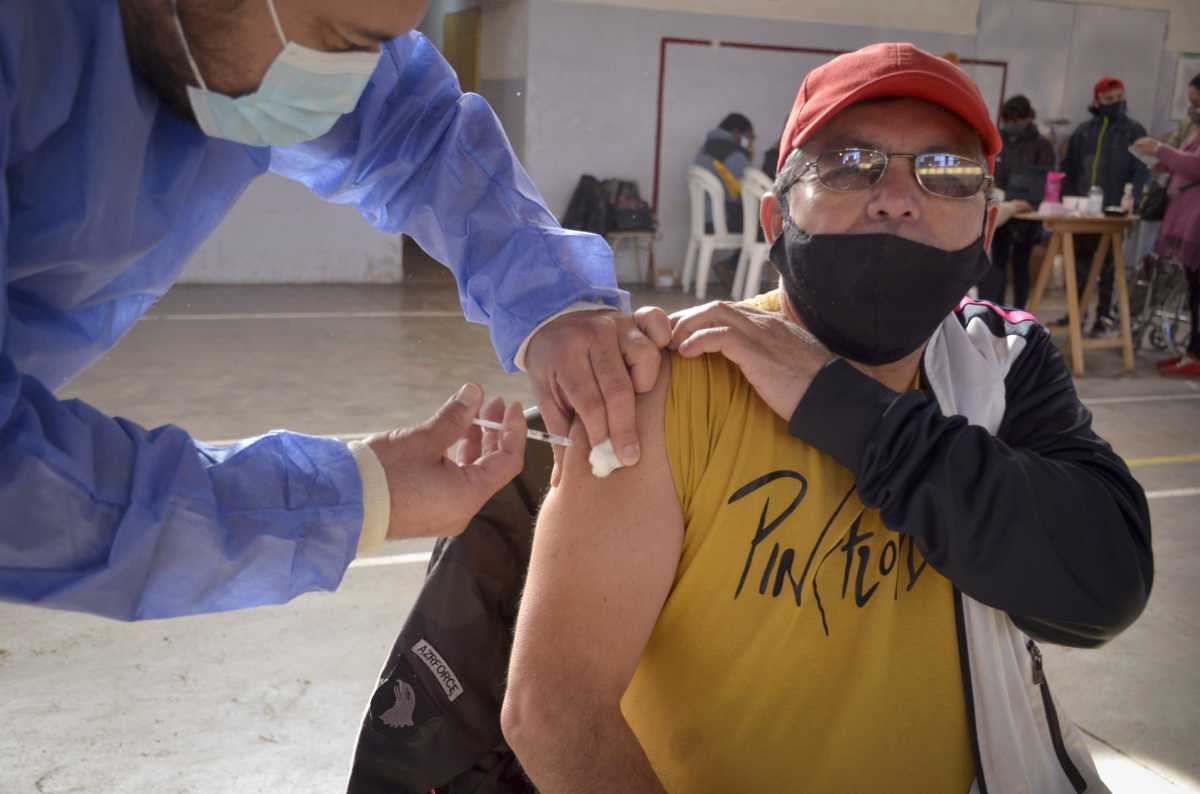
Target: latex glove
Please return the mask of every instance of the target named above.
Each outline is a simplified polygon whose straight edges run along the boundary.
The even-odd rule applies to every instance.
[[[386,475],[390,499],[389,538],[435,537],[458,535],[484,504],[523,469],[526,424],[519,401],[506,406],[501,398],[493,398],[483,412],[483,418],[504,422],[504,431],[484,430],[472,424],[483,403],[483,391],[477,384],[466,384],[428,421],[414,428],[402,428],[368,438],[366,442],[379,459]],[[459,440],[464,440],[456,461],[447,456],[447,450]]]

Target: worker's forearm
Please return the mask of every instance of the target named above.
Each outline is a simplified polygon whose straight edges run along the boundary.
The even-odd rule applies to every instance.
[[[510,731],[509,741],[528,775],[542,794],[609,794],[619,791],[625,794],[665,794],[665,789],[659,781],[638,741],[617,709],[609,713],[587,717],[574,716],[569,727],[559,724]]]
[[[308,591],[336,589],[354,555],[363,522],[361,477],[350,451],[339,441],[279,432],[221,447],[199,444],[178,427],[144,428],[126,420],[107,416],[80,401],[60,401],[35,378],[20,375],[9,358],[0,357],[0,420],[6,441],[0,448],[0,468],[7,477],[0,485],[0,511],[11,519],[0,539],[0,600],[90,613],[123,620],[162,618],[282,603]]]

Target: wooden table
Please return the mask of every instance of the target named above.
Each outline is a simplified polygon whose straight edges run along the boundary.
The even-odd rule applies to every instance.
[[[1134,358],[1129,300],[1122,238],[1125,231],[1141,219],[1137,216],[1111,217],[1087,217],[1046,216],[1033,213],[1022,213],[1014,216],[1015,220],[1041,221],[1051,230],[1052,236],[1028,304],[1029,313],[1036,313],[1053,270],[1054,256],[1063,254],[1067,297],[1068,330],[1073,374],[1081,378],[1084,373],[1084,350],[1119,347],[1123,349],[1125,372],[1134,371]],[[1114,279],[1117,292],[1120,333],[1116,338],[1084,339],[1082,332],[1082,308],[1090,303],[1098,276],[1111,247],[1114,261]],[[1101,238],[1090,267],[1082,296],[1078,294],[1074,242],[1075,234],[1099,234]]]

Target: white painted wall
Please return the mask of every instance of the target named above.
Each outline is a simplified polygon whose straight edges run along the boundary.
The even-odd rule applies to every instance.
[[[777,0],[561,0],[565,2],[592,3],[622,7],[645,8],[669,12],[690,12],[844,25],[868,25],[880,27],[901,27],[914,30],[969,34],[975,32],[980,0],[810,0],[788,3]]]
[[[403,278],[400,238],[376,232],[352,207],[325,203],[300,184],[268,173],[251,184],[222,223],[191,260],[181,278],[181,283],[228,284],[318,283],[390,283]]]
[[[977,33],[967,35],[744,18],[548,0],[529,0],[529,46],[524,151],[526,165],[553,211],[562,213],[580,173],[635,178],[647,199],[652,188],[659,43],[666,36],[849,50],[879,41],[906,40],[937,54],[953,50],[965,58],[1004,60],[1009,64],[1008,94],[1026,93],[1043,119],[1064,115],[1075,123],[1085,120],[1093,83],[1106,72],[1120,76],[1127,83],[1131,114],[1152,130],[1165,129],[1176,58],[1165,50],[1168,11],[1028,0],[981,0]],[[817,59],[788,55],[670,47],[666,80],[660,225],[662,236],[657,248],[659,268],[679,268],[686,245],[686,167],[702,142],[704,135],[725,113],[736,110],[748,114],[756,125],[760,150],[779,132],[804,73]],[[633,277],[632,262],[618,262],[620,276]]]
[[[481,19],[481,79],[480,92],[492,106],[501,122],[516,153],[521,157],[524,153],[529,39],[528,1],[524,0],[505,0],[483,3]]]
[[[1195,0],[1063,0],[1061,1],[1085,4],[1116,5],[1133,8],[1165,10],[1171,12],[1171,19],[1167,44],[1168,48],[1178,53],[1200,52],[1200,3]]]

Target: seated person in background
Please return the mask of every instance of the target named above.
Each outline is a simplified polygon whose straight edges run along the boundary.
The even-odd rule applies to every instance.
[[[1049,335],[1030,318],[959,299],[987,265],[987,167],[1001,145],[982,95],[960,68],[906,44],[879,44],[836,58],[807,75],[781,142],[780,173],[760,212],[783,288],[746,305],[714,303],[676,317],[670,366],[637,408],[644,453],[639,464],[598,480],[587,471],[585,436],[576,426],[560,485],[551,491],[540,514],[515,637],[501,724],[509,743],[542,794],[594,792],[969,792],[1105,792],[1080,736],[1051,699],[1033,637],[1080,646],[1097,646],[1129,625],[1145,606],[1152,578],[1148,514],[1143,492],[1119,457],[1096,434]]]
[[[741,203],[741,182],[746,167],[752,163],[755,134],[750,119],[739,113],[730,113],[722,121],[718,127],[708,132],[704,143],[693,164],[709,170],[720,179],[725,189],[726,199],[724,208],[727,227],[730,232],[741,232],[743,227],[743,215]],[[711,230],[712,214],[716,209],[706,204],[706,222]]]
[[[1031,210],[1042,202],[1046,174],[1055,166],[1055,156],[1051,142],[1040,134],[1034,122],[1036,114],[1026,96],[1018,95],[1007,100],[1002,107],[1000,130],[1004,147],[996,159],[995,186],[1005,192],[1006,204],[1012,206],[1016,212]],[[1022,309],[1026,307],[1030,286],[1029,263],[1031,252],[1041,235],[1041,223],[1017,220],[998,225],[992,245],[992,266],[979,285],[979,298],[1001,305],[1011,305]],[[1005,299],[1010,266],[1013,274],[1014,294],[1012,304],[1007,304]]]

